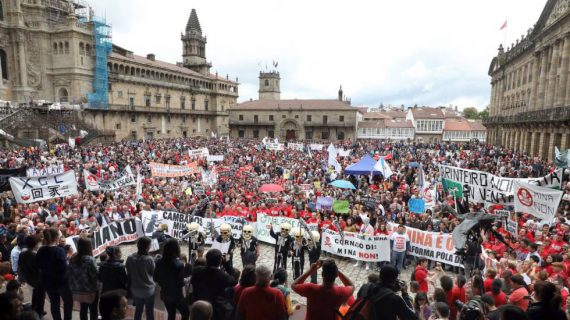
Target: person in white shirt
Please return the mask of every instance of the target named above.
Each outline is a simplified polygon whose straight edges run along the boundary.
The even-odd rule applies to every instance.
[[[405,227],[401,224],[397,226],[397,231],[392,233],[390,236],[390,239],[392,251],[391,262],[396,268],[400,273],[403,268],[403,265],[406,253],[406,252],[410,250],[410,241],[408,236],[405,231]]]
[[[361,216],[362,222],[362,224],[359,231],[359,235],[362,237],[372,236],[374,233],[374,228],[370,225],[370,221],[369,217],[365,216]],[[366,261],[366,270],[368,271],[370,268],[370,263]],[[359,267],[361,262],[357,260],[356,264],[353,266],[358,267]]]

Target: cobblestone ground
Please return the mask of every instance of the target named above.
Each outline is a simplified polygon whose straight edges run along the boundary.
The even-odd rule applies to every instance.
[[[344,258],[340,258],[335,256],[322,254],[321,258],[330,258],[334,259],[342,272],[349,277],[356,287],[356,292],[360,288],[362,284],[366,283],[368,275],[373,272],[377,272],[374,265],[370,264],[370,270],[366,270],[364,265],[357,267],[354,266],[354,261]],[[261,244],[261,255],[257,262],[259,264],[263,264],[271,268],[273,267],[274,259],[274,247],[270,245]],[[165,314],[159,311],[164,310],[164,306],[159,297],[159,293],[157,291],[155,305],[155,320],[165,319]],[[136,251],[136,246],[133,242],[132,244],[125,244],[121,246],[124,259]],[[306,299],[292,292],[292,299],[295,304],[306,304]],[[240,270],[243,270],[239,254],[234,254],[234,267]],[[410,271],[413,267],[409,267],[402,272],[401,278],[407,282],[410,278]],[[25,299],[28,303],[31,299],[31,291],[30,287],[24,286]],[[293,281],[292,268],[288,260],[288,287]],[[43,319],[50,320],[51,316],[49,313],[49,301],[46,299],[45,309],[48,313]],[[73,319],[79,319],[78,308],[73,312]],[[187,245],[182,244],[181,252],[187,252]],[[132,308],[129,309],[128,319],[132,319]],[[319,283],[323,282],[319,270],[318,279]],[[305,271],[309,268],[307,257]],[[341,284],[338,279],[336,284]]]

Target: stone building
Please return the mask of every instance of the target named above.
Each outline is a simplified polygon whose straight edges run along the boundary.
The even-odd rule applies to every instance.
[[[276,138],[283,141],[288,140],[325,140],[329,141],[346,140],[354,140],[356,136],[356,128],[358,109],[351,106],[349,101],[345,99],[341,88],[338,94],[338,99],[304,99],[280,100],[280,76],[277,71],[259,73],[259,99],[240,103],[231,108],[229,114],[230,136],[236,138],[261,138],[265,137]]]
[[[357,139],[370,139],[391,140],[410,141],[414,140],[415,133],[415,129],[411,121],[406,119],[406,111],[399,109],[391,109],[383,108],[376,111],[366,112],[363,111],[362,118],[358,123]]]
[[[487,134],[486,128],[482,124],[481,120],[473,120],[463,119],[445,119],[444,125],[443,136],[443,141],[450,142],[468,142],[475,139],[481,142],[486,142]]]
[[[498,55],[492,59],[488,73],[491,78],[491,98],[488,118],[483,121],[488,130],[488,142],[506,146],[548,159],[553,159],[555,145],[564,150],[570,146],[568,139],[570,118],[570,63],[570,0],[548,0],[536,24],[506,49],[499,46]]]
[[[0,99],[20,103],[42,100],[82,105],[81,118],[88,124],[96,129],[113,132],[115,139],[151,137],[160,138],[199,135],[209,135],[211,131],[224,135],[229,132],[228,109],[236,103],[238,95],[238,83],[228,77],[210,73],[211,63],[206,60],[206,39],[203,35],[196,11],[192,10],[184,32],[181,36],[182,46],[182,62],[170,63],[157,60],[154,54],[139,56],[128,50],[112,44],[110,26],[94,17],[86,5],[78,1],[62,0],[14,0],[0,2],[0,91]],[[29,134],[31,128],[19,128]]]
[[[442,140],[443,129],[445,117],[443,108],[416,107],[409,109],[406,119],[411,121],[415,129],[415,139],[418,141],[434,143]]]

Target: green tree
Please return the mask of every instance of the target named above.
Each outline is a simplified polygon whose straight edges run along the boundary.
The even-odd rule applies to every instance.
[[[479,119],[480,117],[478,110],[474,107],[468,107],[463,110],[463,116],[468,119]]]
[[[479,117],[482,119],[484,119],[488,117],[489,115],[489,110],[488,105],[483,111],[479,112]]]

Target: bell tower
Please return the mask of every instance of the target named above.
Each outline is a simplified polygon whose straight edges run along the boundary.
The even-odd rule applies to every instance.
[[[260,72],[259,79],[259,100],[280,100],[280,74],[276,71],[271,71],[269,72]]]
[[[189,19],[187,23],[185,32],[181,37],[183,44],[183,66],[197,72],[205,75],[210,74],[211,63],[208,63],[206,59],[206,45],[207,41],[206,37],[202,36],[202,32],[198,17],[195,9],[192,9]]]

